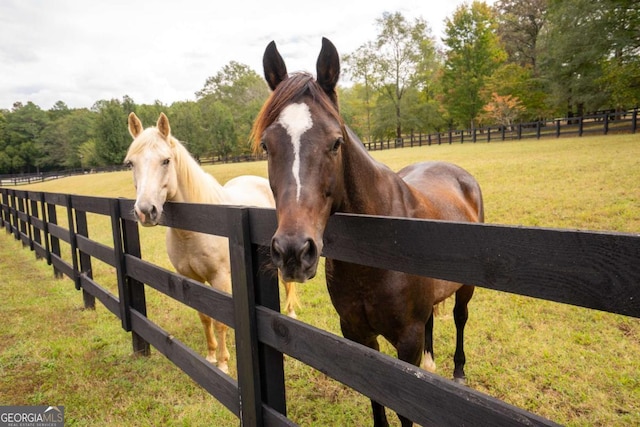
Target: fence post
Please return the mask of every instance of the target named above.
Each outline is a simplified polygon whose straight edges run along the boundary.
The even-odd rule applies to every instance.
[[[517,139],[520,140],[521,140],[522,136],[522,123],[520,123],[518,124]]]
[[[560,137],[561,121],[562,120],[558,120],[560,119],[556,120],[556,137],[558,138]]]
[[[61,256],[59,238],[49,234],[47,230],[47,233],[50,238],[50,245],[48,253],[48,263],[52,265],[51,252],[59,257]],[[47,224],[58,224],[57,220],[57,216],[56,205],[53,203],[47,203],[47,217],[48,219]],[[62,272],[60,271],[54,266],[54,277],[58,278],[62,278],[63,276]]]
[[[124,255],[141,258],[141,250],[139,234],[139,230],[137,222],[121,217],[120,224],[122,232]],[[124,281],[125,287],[125,291],[128,295],[129,309],[133,309],[145,316],[147,315],[146,306],[146,302],[145,287],[144,283],[126,276]],[[144,340],[136,331],[132,330],[132,344],[134,354],[145,356],[149,356],[151,352],[149,343]],[[121,214],[120,203],[123,199],[118,199],[118,212]],[[123,268],[125,275],[127,268]]]
[[[16,191],[11,189],[10,194],[10,210],[11,220],[11,230],[16,240],[19,240],[19,226],[18,219],[17,206]]]
[[[47,206],[45,201],[45,197],[43,191],[39,193],[39,200],[43,223],[43,238],[45,249],[45,258],[48,265],[52,265],[51,254],[51,248],[48,227],[49,222],[48,217]]]
[[[637,128],[637,119],[638,107],[635,107],[632,114],[632,133],[634,133],[635,135]]]
[[[18,221],[19,227],[19,231],[18,235],[23,247],[30,246],[31,249],[30,241],[30,236],[28,218],[28,212],[26,202],[24,197],[19,195],[16,191],[17,207],[16,216]],[[27,221],[21,219],[20,216],[21,213],[27,217]],[[27,239],[26,243],[23,237],[24,235]]]
[[[580,138],[583,134],[583,118],[582,116],[578,118],[579,130],[578,134],[579,134]]]
[[[131,308],[146,316],[146,304],[144,292],[144,284],[130,278],[126,274],[125,254],[140,257],[139,236],[137,230],[137,225],[121,217],[120,199],[110,199],[110,209],[116,266],[120,311],[119,316],[124,330],[132,333],[133,350],[135,354],[150,355],[150,346],[138,334],[132,331],[131,316]]]
[[[539,141],[541,134],[541,124],[540,120],[537,120],[536,123],[536,136]]]
[[[130,296],[126,288],[126,275],[124,262],[123,240],[120,217],[119,201],[116,199],[110,199],[110,216],[111,220],[116,271],[118,288],[119,306],[119,315],[123,329],[128,332],[131,331],[130,302]]]
[[[71,255],[73,271],[73,282],[74,280],[76,291],[81,289],[79,269],[78,265],[76,231],[75,223],[73,213],[71,195],[67,194],[65,197],[68,221],[69,239],[71,250]]]
[[[81,251],[79,251],[79,269],[80,267],[79,276],[84,275],[89,278],[93,278],[92,273],[91,256]],[[87,238],[89,237],[86,212],[77,210],[75,210],[77,233]],[[84,289],[82,289],[84,306],[85,309],[95,309],[95,297],[89,293]]]
[[[609,123],[609,114],[605,112],[604,119],[604,127],[603,131],[605,135],[608,133]]]
[[[0,227],[4,228],[5,226],[5,207],[6,201],[5,203],[6,197],[6,189],[2,188],[0,188]]]
[[[255,305],[263,303],[268,306],[279,307],[277,282],[275,278],[270,279],[260,273],[260,265],[266,259],[259,256],[259,252],[252,244],[249,218],[250,212],[248,208],[229,208],[227,222],[235,226],[229,236],[229,243],[234,301],[237,366],[241,405],[241,425],[251,426],[264,424],[262,408],[263,402],[282,414],[286,416],[286,403],[284,381],[283,356],[273,349],[258,343]]]
[[[34,216],[37,218],[44,218],[44,214],[40,212],[38,204],[38,200],[35,199],[36,196],[32,194],[33,195],[29,198],[30,204],[30,214],[31,214],[30,218]],[[41,231],[40,229],[32,224],[31,226],[32,230],[33,238],[34,242],[39,246],[42,246]],[[43,258],[36,250],[36,259]]]

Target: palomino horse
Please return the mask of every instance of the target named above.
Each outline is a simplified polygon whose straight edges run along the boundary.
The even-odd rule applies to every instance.
[[[263,59],[265,78],[273,92],[264,105],[254,124],[253,133],[254,148],[267,151],[269,179],[276,201],[278,226],[271,243],[272,260],[286,280],[302,282],[314,277],[323,246],[323,233],[329,216],[335,212],[474,222],[483,221],[483,203],[479,185],[471,175],[455,165],[439,162],[419,163],[406,167],[396,174],[370,156],[359,139],[345,124],[340,115],[335,88],[339,77],[339,56],[332,43],[324,38],[317,64],[317,80],[307,73],[288,74],[283,60],[272,41],[267,47]],[[455,293],[456,300],[453,312],[457,331],[454,378],[460,382],[465,380],[464,367],[463,332],[468,315],[467,306],[475,287],[328,259],[326,263],[327,286],[333,304],[339,315],[344,337],[378,350],[377,336],[382,335],[396,348],[398,358],[418,366],[424,356],[423,368],[433,368],[433,307]],[[372,400],[374,424],[378,426],[388,425],[384,407]],[[411,421],[400,415],[402,426],[412,425]]]
[[[179,141],[171,135],[168,118],[161,112],[156,126],[144,129],[141,122],[134,113],[130,113],[128,120],[129,131],[134,139],[129,148],[124,162],[132,168],[137,196],[134,209],[138,221],[144,226],[156,226],[163,212],[163,206],[166,201],[234,205],[246,205],[260,207],[276,207],[267,179],[255,176],[242,176],[232,179],[223,186],[212,176],[203,170]],[[172,264],[180,274],[203,283],[208,282],[214,289],[231,293],[231,283],[228,238],[173,228],[168,228],[166,238],[167,253]],[[229,354],[226,343],[227,326],[199,312],[205,333],[208,349],[207,360],[227,373]],[[294,308],[297,303],[295,284],[285,282],[287,314],[295,318]]]

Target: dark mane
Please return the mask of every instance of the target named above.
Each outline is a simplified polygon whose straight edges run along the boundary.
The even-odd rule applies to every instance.
[[[312,98],[314,102],[318,103],[334,117],[338,121],[343,124],[342,118],[340,117],[338,105],[332,101],[316,81],[311,74],[303,72],[293,74],[281,82],[271,94],[262,107],[255,121],[250,136],[254,153],[259,150],[262,135],[266,128],[276,121],[280,114],[286,106],[293,102],[297,101],[304,96],[308,96]]]

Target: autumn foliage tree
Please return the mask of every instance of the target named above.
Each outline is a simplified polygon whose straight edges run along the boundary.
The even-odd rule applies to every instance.
[[[525,110],[524,107],[518,98],[510,95],[501,96],[494,92],[491,96],[491,100],[484,106],[481,116],[489,123],[495,123],[511,129],[514,123]]]

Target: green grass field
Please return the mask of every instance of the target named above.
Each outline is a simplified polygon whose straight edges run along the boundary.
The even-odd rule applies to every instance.
[[[237,419],[155,350],[149,358],[132,357],[130,336],[121,329],[119,320],[98,303],[96,311],[82,310],[82,299],[69,279],[55,280],[50,267],[4,232],[0,232],[0,319],[0,404],[64,405],[67,425],[89,426],[124,425],[236,426]],[[466,332],[467,372],[469,386],[560,423],[575,426],[617,426],[640,425],[640,320],[478,288],[470,306],[470,317]],[[475,175],[483,188],[487,223],[640,233],[640,135],[609,136],[492,143],[446,145],[374,152],[374,156],[395,170],[418,160],[447,160],[463,166]],[[288,357],[285,361],[289,418],[304,426],[371,425],[368,399]],[[134,197],[130,172],[76,176],[19,188],[31,190],[115,197]],[[149,289],[149,317],[202,354],[206,351],[204,339],[196,313]],[[339,334],[338,319],[328,298],[322,273],[311,282],[299,287],[303,306],[298,312],[300,320]],[[454,327],[451,315],[446,313],[435,321],[435,348],[439,374],[450,378],[453,370]],[[164,249],[164,228],[141,229],[143,257],[170,269]],[[266,162],[209,166],[204,168],[222,182],[241,174],[266,175]],[[89,234],[98,241],[111,241],[106,219],[92,215]],[[113,268],[95,262],[94,278],[116,290]],[[384,342],[383,351],[394,354]]]

